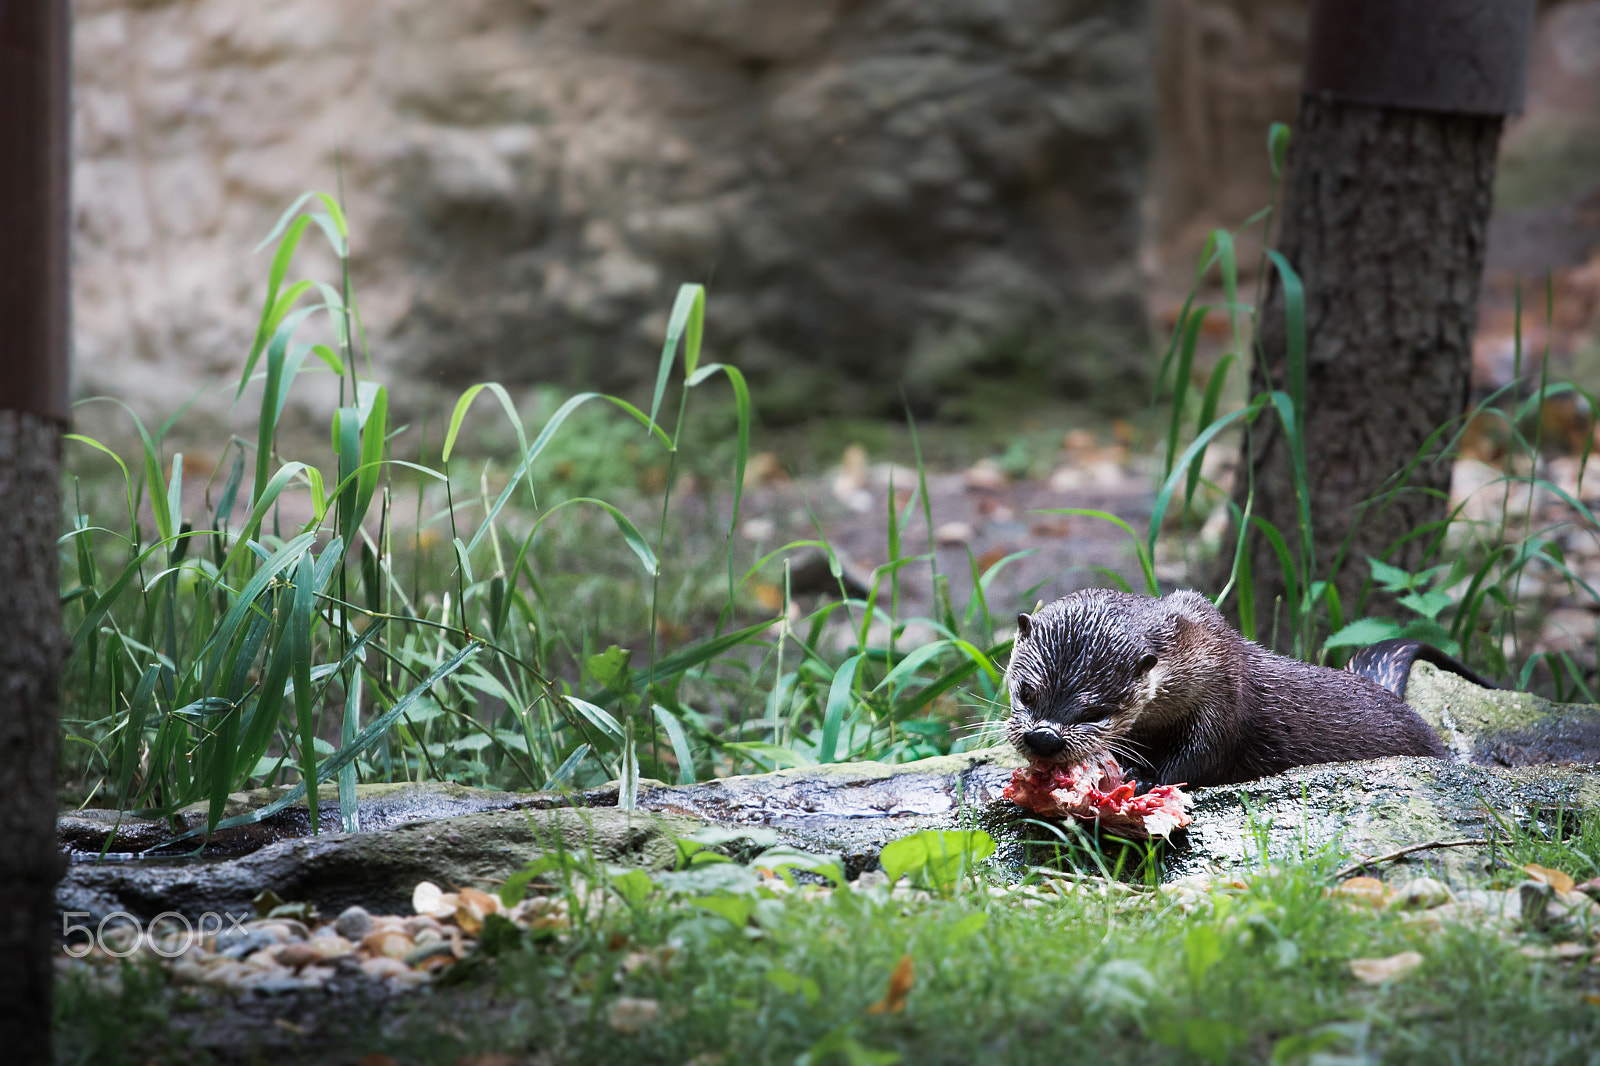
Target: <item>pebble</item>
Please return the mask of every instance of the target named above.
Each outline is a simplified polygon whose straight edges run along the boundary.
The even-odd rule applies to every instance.
[[[343,911],[334,922],[332,928],[337,935],[349,941],[361,941],[372,929],[372,917],[366,909],[358,905],[354,905]]]
[[[1405,910],[1425,910],[1451,902],[1455,898],[1448,886],[1434,878],[1426,877],[1417,877],[1399,887],[1389,905],[1392,909]]]
[[[385,956],[395,959],[402,959],[411,952],[415,945],[413,940],[402,932],[379,929],[361,940],[362,946],[376,956]]]
[[[420,986],[477,948],[473,935],[489,914],[502,914],[522,929],[566,929],[570,927],[567,900],[531,894],[513,909],[504,908],[498,896],[470,887],[449,894],[424,881],[416,897],[433,914],[375,915],[358,905],[347,908],[334,919],[319,925],[311,907],[303,907],[307,920],[282,916],[250,919],[203,938],[163,929],[155,941],[140,944],[176,983],[235,993],[281,994],[321,988],[334,978],[381,983],[396,992]],[[88,979],[104,984],[121,980],[105,951],[96,950],[81,959],[63,954],[55,962],[61,971],[86,971]],[[131,943],[131,926],[116,937],[107,936],[108,946]]]
[[[971,542],[976,536],[976,531],[970,523],[958,521],[941,524],[935,531],[935,541],[942,546],[959,546]]]

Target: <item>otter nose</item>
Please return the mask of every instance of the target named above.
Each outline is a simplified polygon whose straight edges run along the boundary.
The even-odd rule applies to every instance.
[[[1061,736],[1053,730],[1040,728],[1030,731],[1022,737],[1023,744],[1031,753],[1043,757],[1052,757],[1060,753],[1065,747],[1065,742]]]

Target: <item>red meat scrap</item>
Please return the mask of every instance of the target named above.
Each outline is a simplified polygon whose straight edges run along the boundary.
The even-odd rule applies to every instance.
[[[1193,822],[1188,810],[1193,798],[1181,791],[1181,785],[1155,786],[1142,795],[1135,795],[1139,783],[1126,778],[1116,759],[1107,753],[1095,761],[1071,767],[1037,763],[1016,770],[1001,795],[1019,806],[1048,817],[1071,817],[1094,823],[1111,832],[1134,837],[1169,837],[1172,831]]]

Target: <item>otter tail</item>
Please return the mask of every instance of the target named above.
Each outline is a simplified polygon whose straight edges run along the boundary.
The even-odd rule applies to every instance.
[[[1491,689],[1500,687],[1476,673],[1454,658],[1432,646],[1417,640],[1398,638],[1379,642],[1357,651],[1347,666],[1348,670],[1368,678],[1404,699],[1410,672],[1414,663],[1419,660],[1427,662],[1441,669],[1458,675],[1478,686]]]

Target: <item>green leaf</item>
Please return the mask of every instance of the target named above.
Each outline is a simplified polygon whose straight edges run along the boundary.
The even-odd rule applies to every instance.
[[[861,655],[854,655],[848,659],[834,672],[825,709],[822,732],[818,747],[817,759],[821,764],[835,761],[838,742],[845,713],[852,702],[852,690]]]
[[[888,843],[880,852],[880,863],[892,886],[904,875],[920,873],[928,884],[943,888],[952,887],[962,873],[976,863],[994,854],[996,847],[994,839],[983,830],[924,830]]]
[[[1401,636],[1402,628],[1399,623],[1388,619],[1367,617],[1356,620],[1329,636],[1324,642],[1324,648],[1351,647],[1363,647]]]
[[[747,896],[728,893],[714,893],[690,898],[688,902],[697,907],[710,911],[723,917],[736,929],[743,928],[748,922],[756,901]]]
[[[563,856],[555,854],[547,854],[525,866],[522,870],[508,878],[501,886],[497,894],[506,907],[513,907],[525,898],[527,887],[531,882],[549,872],[564,868]]]
[[[611,876],[608,880],[609,886],[631,907],[638,907],[646,901],[655,888],[655,884],[644,870],[635,869]]]
[[[649,429],[654,429],[679,343],[683,341],[685,357],[685,380],[692,378],[697,369],[703,326],[705,291],[702,285],[686,283],[680,286],[670,316],[660,360],[649,416]]]
[[[1183,946],[1186,970],[1193,985],[1199,989],[1207,971],[1222,958],[1222,940],[1216,929],[1209,925],[1196,925],[1185,934]]]
[[[697,779],[693,749],[681,723],[676,716],[659,704],[652,704],[652,708],[658,720],[667,733],[678,765],[678,784],[687,785],[696,783]]]
[[[758,869],[764,868],[777,872],[787,869],[799,869],[815,873],[828,878],[838,886],[845,885],[845,873],[838,855],[818,855],[803,851],[788,845],[779,845],[768,849],[750,863],[752,867]]]
[[[1269,128],[1268,143],[1269,155],[1273,176],[1280,176],[1285,163],[1291,137],[1290,127],[1286,123],[1274,121]]]
[[[752,408],[749,389],[743,374],[735,367],[714,363],[702,367],[688,378],[687,387],[693,387],[714,373],[721,372],[727,377],[734,391],[737,425],[735,468],[732,488],[733,492],[729,530],[730,539],[739,522],[743,486],[749,453],[751,412]]]
[[[590,679],[603,688],[621,690],[625,688],[629,679],[628,665],[632,652],[613,644],[604,652],[589,656],[585,661],[585,669]]]
[[[725,750],[769,760],[773,763],[775,768],[794,767],[802,767],[816,765],[815,761],[803,753],[767,742],[749,741],[747,742],[729,742],[722,745]]]
[[[821,994],[820,987],[815,978],[798,976],[780,967],[775,967],[767,970],[767,980],[785,994],[801,996],[808,1005],[814,1005],[819,1001]]]
[[[953,943],[964,940],[976,934],[988,926],[989,918],[988,912],[978,911],[964,917],[952,927],[947,935],[947,939]]]
[[[1406,571],[1375,558],[1367,556],[1373,578],[1384,589],[1391,592],[1408,591],[1413,587],[1414,580],[1413,575]]]

